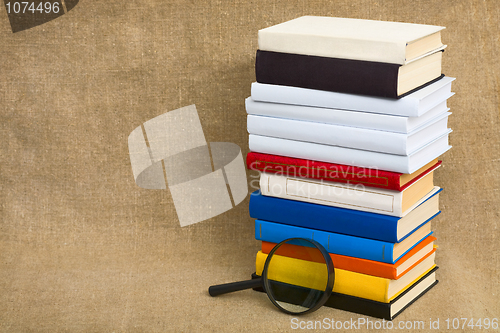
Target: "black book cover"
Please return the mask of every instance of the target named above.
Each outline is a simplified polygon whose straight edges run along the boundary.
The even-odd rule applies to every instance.
[[[437,266],[421,278],[409,288],[399,295],[389,303],[385,303],[333,292],[330,297],[324,305],[333,308],[387,320],[393,320],[409,306],[437,284],[439,280],[437,280],[407,304],[397,313],[391,316],[391,306],[418,285],[423,280],[436,271],[438,268]],[[291,286],[289,285],[284,286],[283,291],[287,291],[281,295],[279,286],[280,282],[273,282],[273,290],[276,297],[285,302],[294,303],[293,299],[293,295],[309,291],[304,288],[297,286],[292,286],[297,292],[290,293]],[[254,288],[255,291],[264,292],[263,288]],[[252,279],[259,278],[259,276],[254,273],[252,275]],[[302,295],[300,299],[304,298]]]
[[[355,60],[314,56],[285,53],[257,50],[255,68],[257,82],[261,83],[288,86],[336,92],[384,97],[398,99],[435,81],[444,75],[400,96],[397,95],[398,73],[400,65],[395,64]]]

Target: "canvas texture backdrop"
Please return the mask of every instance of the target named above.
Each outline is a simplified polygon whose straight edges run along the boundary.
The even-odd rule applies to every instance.
[[[0,237],[0,332],[40,331],[45,332],[265,331],[274,332],[291,330],[291,317],[276,310],[266,295],[248,290],[211,299],[207,292],[209,285],[247,279],[255,269],[255,255],[260,245],[254,238],[254,224],[248,213],[248,198],[227,213],[181,229],[169,190],[144,190],[134,183],[126,138],[134,128],[167,111],[196,103],[207,142],[233,142],[240,146],[244,155],[249,151],[244,102],[255,79],[254,66],[258,30],[304,15],[319,15],[410,22],[446,26],[441,39],[448,45],[443,58],[443,73],[458,79],[451,86],[456,95],[449,100],[452,150],[442,157],[443,165],[435,174],[435,183],[444,188],[440,204],[443,213],[432,223],[439,247],[437,257],[439,284],[394,321],[440,319],[442,329],[446,318],[500,318],[499,191],[500,138],[499,129],[499,35],[500,8],[497,1],[357,1],[353,0],[193,1],[130,0],[82,1],[70,12],[49,23],[13,34],[4,7],[0,11],[0,169],[1,184]],[[324,307],[302,319],[307,320],[357,320],[358,315]],[[247,172],[250,187],[255,174]]]

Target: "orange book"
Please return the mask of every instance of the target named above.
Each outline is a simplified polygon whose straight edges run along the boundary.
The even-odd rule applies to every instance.
[[[398,279],[418,264],[435,252],[434,243],[436,238],[432,236],[428,236],[402,257],[396,263],[392,264],[340,255],[330,253],[335,268],[380,277],[391,279]],[[317,259],[304,251],[304,247],[290,244],[285,244],[280,247],[279,254],[285,256],[306,260],[321,262],[325,262],[319,253]],[[262,241],[262,252],[268,254],[276,244],[268,242]]]

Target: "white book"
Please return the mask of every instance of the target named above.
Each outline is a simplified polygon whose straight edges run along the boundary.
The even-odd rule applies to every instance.
[[[288,176],[279,174],[261,173],[259,185],[262,196],[263,195],[324,205],[344,208],[399,217],[403,217],[439,190],[439,187],[432,186],[432,173],[422,178],[401,192],[398,191],[367,187],[360,185],[345,184],[312,179]],[[423,183],[426,187],[418,186]],[[420,196],[414,196],[420,193]],[[410,193],[413,189],[417,189]]]
[[[409,174],[414,172],[428,163],[437,158],[451,148],[448,142],[448,136],[451,130],[448,130],[448,132],[439,138],[418,150],[407,156],[397,155],[349,148],[292,140],[249,134],[249,147],[250,151],[269,154],[334,163],[388,171]]]
[[[448,132],[447,123],[448,117],[451,113],[447,112],[431,122],[421,127],[410,133],[406,134],[344,126],[297,120],[280,118],[251,115],[247,115],[247,129],[249,133],[264,136],[323,144],[400,155],[409,155]]]
[[[399,99],[393,99],[360,95],[333,92],[287,86],[264,84],[253,82],[251,89],[251,97],[254,101],[286,104],[307,106],[334,109],[349,110],[409,117],[418,117],[433,109],[439,103],[451,96],[451,84],[456,78],[444,77],[443,78],[406,96]]]
[[[304,16],[282,23],[258,31],[258,44],[260,50],[288,53],[379,62],[392,63],[403,65],[415,60],[433,51],[445,47],[441,42],[440,31],[445,28],[440,26],[406,23],[358,19],[314,16]]]
[[[450,109],[447,106],[447,99],[455,94],[453,92],[442,101],[438,101],[436,105],[426,113],[418,117],[406,117],[363,112],[346,110],[321,108],[296,105],[273,103],[254,101],[250,96],[245,100],[245,104],[247,113],[253,115],[308,121],[336,125],[347,126],[399,133],[409,133],[443,115]]]

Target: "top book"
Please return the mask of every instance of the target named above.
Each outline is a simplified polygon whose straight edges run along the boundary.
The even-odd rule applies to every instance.
[[[441,41],[440,31],[445,27],[438,26],[406,23],[344,18],[309,16],[304,16],[273,26],[259,30],[258,35],[259,50],[267,51],[358,60],[399,64],[404,65],[429,54],[445,48]]]

